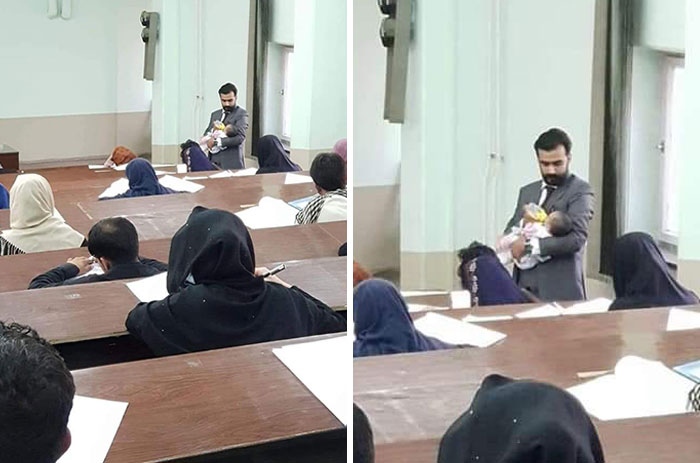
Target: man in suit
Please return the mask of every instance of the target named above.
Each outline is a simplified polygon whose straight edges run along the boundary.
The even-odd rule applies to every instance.
[[[248,116],[246,110],[237,105],[237,87],[231,83],[226,83],[218,91],[221,101],[222,109],[214,111],[211,115],[209,124],[204,132],[204,136],[212,130],[215,121],[221,121],[224,126],[232,125],[232,129],[227,132],[226,136],[218,139],[211,138],[206,145],[211,149],[216,145],[220,150],[216,153],[211,153],[211,162],[224,169],[244,169],[244,143],[248,126]]]
[[[512,247],[513,258],[517,260],[526,253],[551,258],[526,271],[515,267],[513,277],[517,284],[544,301],[575,300],[585,299],[585,281],[583,265],[583,254],[588,234],[588,227],[594,212],[594,195],[590,184],[569,172],[571,157],[571,140],[562,129],[552,128],[539,136],[534,145],[542,178],[521,188],[515,211],[506,228],[506,232],[510,232],[511,227],[519,225],[523,217],[525,204],[532,203],[540,205],[548,214],[554,211],[561,211],[569,215],[573,224],[571,232],[564,236],[525,240],[521,237]]]

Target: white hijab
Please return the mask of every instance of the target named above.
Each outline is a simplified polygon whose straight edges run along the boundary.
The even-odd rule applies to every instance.
[[[55,209],[53,193],[47,180],[42,176],[35,174],[22,174],[17,177],[10,191],[10,230],[2,231],[2,237],[16,247],[27,253],[74,248],[80,247],[84,240],[84,236],[67,225]]]

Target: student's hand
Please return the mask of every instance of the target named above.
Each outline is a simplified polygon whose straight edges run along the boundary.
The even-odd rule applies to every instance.
[[[207,141],[207,145],[209,149],[213,148],[216,143],[216,139],[215,141],[214,137],[212,137]]]
[[[511,253],[514,259],[516,260],[520,259],[523,255],[525,251],[525,246],[526,242],[524,238],[520,237],[519,239],[514,242],[511,248]]]
[[[79,269],[79,274],[85,272],[90,268],[92,264],[92,260],[88,257],[76,257],[67,260],[67,263],[71,264],[75,266]]]

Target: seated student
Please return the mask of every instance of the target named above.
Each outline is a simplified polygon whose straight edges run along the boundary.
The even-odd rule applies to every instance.
[[[486,463],[604,463],[604,457],[602,447],[594,425],[580,402],[569,393],[553,385],[527,380],[515,380],[494,374],[484,379],[471,404],[470,408],[453,423],[442,438],[439,446],[438,463],[475,462]]]
[[[345,163],[337,153],[320,153],[314,160],[310,168],[310,175],[314,182],[318,193],[296,217],[296,224],[303,224],[347,220],[347,195],[346,184]]]
[[[279,138],[274,135],[265,135],[258,140],[256,151],[259,167],[256,174],[288,172],[301,171],[301,167],[291,161],[287,152],[284,148]]]
[[[482,255],[474,259],[470,260],[468,264],[460,265],[458,272],[462,283],[462,287],[470,292],[473,306],[481,306],[530,303],[534,302],[522,289],[517,286],[506,269],[494,255]]]
[[[202,150],[200,146],[192,140],[189,140],[180,145],[181,149],[181,158],[184,164],[186,164],[188,172],[205,171],[212,171],[219,170],[219,168],[211,162],[207,156]]]
[[[71,446],[71,435],[67,426],[75,392],[73,377],[55,348],[29,327],[13,323],[0,322],[0,406],[0,462],[55,463]]]
[[[9,209],[10,207],[9,193],[7,189],[6,189],[4,185],[0,184],[0,209]]]
[[[129,163],[132,160],[138,158],[132,151],[127,148],[123,146],[117,146],[113,151],[109,158],[105,161],[104,165],[107,167],[113,167]]]
[[[458,258],[460,262],[458,267],[457,274],[461,281],[463,289],[468,289],[469,284],[467,282],[467,272],[468,264],[474,259],[480,256],[485,255],[496,257],[497,256],[494,250],[478,241],[472,241],[467,248],[463,248],[458,251]]]
[[[81,247],[85,245],[86,241],[84,236],[67,225],[55,208],[53,193],[47,180],[42,176],[35,174],[22,174],[17,177],[10,191],[10,229],[2,231],[0,238],[0,256],[57,250]]]
[[[344,331],[347,325],[344,317],[300,289],[289,285],[275,276],[265,280],[261,275],[267,269],[256,269],[253,243],[246,227],[238,217],[226,211],[196,207],[183,227],[177,231],[171,242],[167,280],[168,297],[160,301],[138,304],[128,315],[126,326],[130,333],[140,339],[157,355],[167,355]]]
[[[374,446],[372,430],[368,419],[365,413],[353,402],[353,463],[374,463]]]
[[[29,289],[66,285],[97,282],[150,276],[167,270],[167,265],[156,260],[138,257],[139,243],[137,231],[133,224],[124,217],[114,217],[101,220],[92,227],[88,235],[88,249],[92,257],[96,258],[105,274],[96,274],[80,277],[78,275],[90,269],[92,262],[89,257],[76,257],[68,260],[66,264],[61,265],[34,278],[29,285]]]
[[[363,267],[358,263],[353,260],[353,288],[363,281],[368,280],[372,278],[372,274]]]
[[[399,292],[390,282],[378,279],[371,279],[362,282],[356,287],[353,298],[353,309],[355,334],[356,338],[353,344],[353,356],[358,357],[445,349],[454,347],[436,339],[422,334],[415,329],[406,304]]]
[[[172,194],[177,192],[162,186],[159,182],[155,171],[150,163],[146,159],[138,158],[130,162],[126,168],[126,176],[129,181],[129,188],[126,192],[113,197],[100,199],[110,199],[127,198],[156,195]]]
[[[616,297],[609,310],[622,309],[699,304],[698,297],[691,291],[681,286],[671,274],[667,264],[653,238],[645,233],[635,232],[624,235],[617,240],[614,250],[614,269],[613,280]]]

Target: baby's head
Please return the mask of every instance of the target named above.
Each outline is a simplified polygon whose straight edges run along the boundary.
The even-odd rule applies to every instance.
[[[571,219],[566,213],[559,211],[554,211],[548,215],[545,224],[547,231],[553,236],[563,236],[568,234],[572,230],[573,224]]]
[[[233,125],[229,124],[225,126],[224,130],[225,132],[228,137],[232,137],[235,136],[235,131]]]

